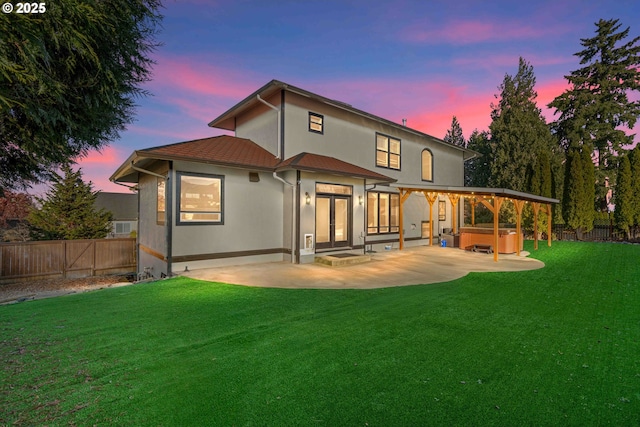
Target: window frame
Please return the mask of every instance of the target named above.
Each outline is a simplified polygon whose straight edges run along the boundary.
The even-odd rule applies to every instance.
[[[132,225],[130,221],[113,221],[114,233],[115,234],[130,234],[132,230]],[[128,226],[128,231],[122,231],[118,232],[118,226],[121,226],[121,228],[127,228],[124,226]]]
[[[377,167],[394,170],[401,171],[402,161],[401,162],[402,152],[402,140],[388,135],[376,132],[375,143],[375,163]],[[379,137],[386,138],[386,150],[379,147],[378,143]],[[398,157],[398,168],[391,166],[391,155],[394,155]],[[391,152],[391,141],[397,142],[398,146],[398,152]],[[379,160],[379,153],[385,153],[386,157],[386,161],[383,165]]]
[[[308,131],[314,133],[320,134],[323,135],[324,133],[324,115],[323,115],[309,111],[308,114]],[[312,121],[312,118],[316,118],[320,119],[320,123],[319,124],[320,130],[314,129],[312,128],[312,124],[314,124],[318,125],[318,123]]]
[[[156,200],[156,225],[165,225],[166,217],[166,179],[164,178],[157,177],[156,186],[157,184],[156,191],[157,189]],[[162,211],[160,207],[160,187],[162,187],[163,192]]]
[[[367,201],[366,223],[367,235],[381,235],[398,234],[400,230],[399,227],[399,209],[400,197],[399,193],[372,191],[367,191],[366,197]],[[376,225],[373,227],[369,226],[369,221],[370,205],[369,201],[370,195],[376,195],[375,212],[375,219]],[[388,224],[384,225],[381,225],[381,211],[380,196],[383,195],[388,195],[386,216]],[[396,211],[395,215],[393,214],[394,204],[393,199],[396,199],[395,207]],[[388,231],[379,231],[384,228],[388,229]],[[395,216],[395,224],[392,220]],[[375,231],[371,230],[375,227]]]
[[[434,182],[434,158],[433,153],[430,149],[426,148],[422,150],[421,157],[421,180],[427,182]],[[424,166],[424,156],[425,152],[430,154],[430,179],[425,179],[424,174],[425,171]]]
[[[224,225],[224,199],[225,195],[224,184],[225,176],[221,175],[199,173],[193,172],[176,172],[176,225]],[[182,220],[182,213],[188,213],[191,211],[184,211],[181,209],[182,189],[182,177],[191,177],[212,179],[216,179],[220,181],[219,185],[220,193],[220,211],[199,211],[196,213],[220,213],[220,221],[196,221]]]

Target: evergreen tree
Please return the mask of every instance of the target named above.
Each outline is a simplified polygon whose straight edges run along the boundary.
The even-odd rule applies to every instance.
[[[588,39],[582,39],[581,43],[584,49],[576,54],[581,59],[580,64],[585,66],[565,76],[571,87],[549,104],[560,116],[553,126],[565,148],[577,143],[593,150],[598,166],[596,171],[598,208],[604,211],[607,209],[607,182],[615,177],[616,158],[621,152],[623,146],[632,142],[632,137],[625,134],[624,128],[633,128],[640,113],[640,101],[629,101],[629,94],[640,91],[640,37],[636,37],[630,41],[625,41],[629,34],[629,28],[620,31],[621,24],[616,20],[601,20],[596,23],[596,36]]]
[[[636,239],[640,230],[640,144],[629,154],[632,180],[632,208],[634,215],[633,223],[634,229],[633,235]]]
[[[161,18],[158,11],[161,6],[158,0],[107,0],[95,1],[58,0],[41,4],[41,13],[32,14],[0,13],[0,188],[23,188],[37,182],[46,181],[59,166],[87,153],[90,149],[103,147],[117,136],[134,118],[135,98],[148,93],[141,85],[150,80],[153,61],[150,55],[159,44],[154,40]]]
[[[581,229],[582,225],[582,211],[586,200],[584,192],[585,191],[584,180],[583,165],[579,147],[572,147],[567,151],[566,160],[566,170],[564,188],[564,192],[562,202],[562,210],[565,223],[575,230]]]
[[[463,147],[465,147],[466,143],[464,138],[462,129],[460,124],[458,121],[456,116],[453,116],[452,120],[451,127],[446,133],[445,138],[444,136],[444,141],[451,144]]]
[[[584,233],[592,230],[596,212],[595,205],[595,166],[591,155],[591,151],[583,148],[580,153],[581,157],[584,191],[584,201],[581,207],[582,225]]]
[[[477,156],[465,162],[465,186],[480,187],[488,187],[491,173],[491,165],[493,153],[493,149],[490,143],[488,132],[480,132],[476,129],[472,133],[468,142],[467,148],[477,152]]]
[[[529,192],[532,181],[531,177],[535,164],[537,155],[543,151],[551,153],[554,142],[553,137],[536,103],[537,93],[535,89],[536,81],[532,66],[524,59],[520,57],[518,71],[515,76],[505,75],[503,82],[499,87],[501,92],[498,97],[498,102],[492,106],[490,130],[491,134],[491,142],[494,149],[491,170],[490,186],[507,188],[518,191]]]
[[[91,182],[85,183],[82,179],[81,168],[74,172],[68,164],[62,167],[63,176],[56,175],[52,186],[48,192],[46,198],[36,198],[41,205],[40,209],[33,210],[29,216],[28,220],[33,230],[34,237],[40,240],[63,240],[104,238],[111,230],[112,213],[103,209],[97,210],[94,204],[98,191],[93,191]]]
[[[616,182],[615,193],[615,203],[614,218],[616,225],[620,230],[624,231],[627,237],[629,237],[631,228],[634,223],[634,213],[633,200],[634,196],[632,192],[633,188],[630,162],[628,156],[624,155],[620,159],[619,169]]]

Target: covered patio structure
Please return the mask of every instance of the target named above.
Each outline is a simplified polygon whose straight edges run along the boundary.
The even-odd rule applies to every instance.
[[[458,230],[457,217],[459,203],[466,197],[470,199],[472,210],[472,226],[475,226],[475,207],[479,202],[486,207],[493,215],[493,255],[494,261],[498,261],[500,235],[499,234],[499,213],[504,201],[510,201],[514,205],[516,213],[516,254],[519,255],[522,242],[522,213],[525,203],[531,203],[534,215],[534,248],[538,249],[538,217],[540,209],[544,208],[548,216],[547,227],[547,238],[548,246],[551,246],[551,237],[552,217],[551,206],[560,200],[502,188],[466,187],[406,184],[396,183],[390,185],[397,188],[400,194],[399,215],[399,249],[402,250],[404,246],[403,215],[403,204],[412,193],[418,193],[424,195],[429,205],[430,239],[430,245],[433,245],[433,206],[440,195],[445,195],[451,203],[452,215],[452,224],[453,234],[457,234]]]

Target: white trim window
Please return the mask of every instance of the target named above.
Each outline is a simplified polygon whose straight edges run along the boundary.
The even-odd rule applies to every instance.
[[[113,222],[114,230],[115,234],[130,234],[132,230],[132,226],[131,222],[127,221],[115,221]]]

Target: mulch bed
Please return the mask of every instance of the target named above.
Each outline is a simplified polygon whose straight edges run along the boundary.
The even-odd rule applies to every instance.
[[[52,279],[34,280],[5,284],[0,284],[0,304],[5,304],[69,294],[90,291],[110,287],[117,284],[130,283],[130,280],[125,275],[111,275],[107,276],[101,276],[71,279]]]

